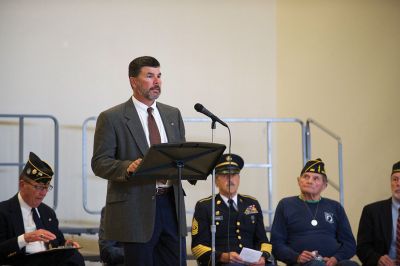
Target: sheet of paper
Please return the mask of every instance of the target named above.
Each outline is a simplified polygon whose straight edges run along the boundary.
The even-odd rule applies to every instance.
[[[240,256],[244,262],[249,263],[254,263],[258,262],[262,254],[262,252],[260,251],[247,248],[244,247],[241,251],[240,254]]]

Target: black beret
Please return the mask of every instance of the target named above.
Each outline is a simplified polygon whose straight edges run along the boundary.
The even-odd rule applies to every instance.
[[[244,162],[242,158],[238,155],[234,154],[225,154],[223,155],[222,155],[215,168],[215,174],[238,174],[243,167],[244,166]]]
[[[309,172],[316,173],[324,175],[326,178],[327,176],[325,170],[324,162],[319,158],[317,159],[308,161],[303,168],[300,175],[301,177],[304,173]]]
[[[400,161],[396,163],[395,163],[392,168],[392,175],[397,172],[400,172]]]
[[[28,178],[37,182],[48,184],[51,180],[54,173],[50,166],[45,162],[40,159],[37,155],[32,152],[30,152],[29,157],[29,159],[25,166],[23,170],[23,174]]]

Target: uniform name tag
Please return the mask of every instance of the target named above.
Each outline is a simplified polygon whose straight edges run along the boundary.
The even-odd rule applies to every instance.
[[[218,221],[222,221],[223,220],[223,216],[215,216],[215,220]]]

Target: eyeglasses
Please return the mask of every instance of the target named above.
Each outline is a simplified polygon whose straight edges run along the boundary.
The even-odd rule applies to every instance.
[[[33,188],[34,186],[34,189],[38,191],[42,191],[47,190],[45,191],[50,191],[54,188],[53,187],[52,185],[43,186],[45,185],[37,185],[33,184],[29,181],[25,179],[23,179],[24,181],[25,182],[32,186]]]

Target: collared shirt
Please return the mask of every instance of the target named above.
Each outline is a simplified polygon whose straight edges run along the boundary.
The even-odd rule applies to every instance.
[[[132,96],[132,100],[135,107],[139,116],[141,123],[145,133],[147,142],[149,147],[151,146],[150,143],[148,125],[148,114],[147,110],[149,107],[135,98],[136,97]],[[168,141],[167,135],[160,114],[156,104],[156,100],[150,107],[154,108],[153,109],[153,116],[156,122],[158,129],[160,133],[161,141],[161,143],[167,143]],[[167,187],[171,186],[170,180],[169,182],[168,180],[167,184],[162,184],[164,183],[157,182],[156,186],[159,187]]]
[[[18,198],[21,208],[22,215],[24,227],[25,232],[27,233],[32,232],[36,230],[36,226],[33,219],[31,209],[32,209],[22,198],[19,192],[18,194]],[[19,236],[18,237],[18,245],[21,250],[24,247],[26,247],[26,253],[33,253],[46,250],[46,248],[43,241],[37,241],[28,243],[25,241],[24,234],[23,234]],[[34,209],[36,210],[40,218],[40,213],[38,212],[36,208]]]
[[[237,203],[237,194],[232,197],[231,198],[233,201],[233,205],[236,210],[238,210]],[[230,199],[225,196],[221,194],[220,195],[221,197],[227,206],[229,207],[229,202],[227,201]]]
[[[399,202],[392,197],[392,238],[389,251],[389,254],[388,254],[390,258],[395,260],[396,258],[396,243],[397,231],[396,233],[397,227],[397,222],[399,214],[400,202]]]

